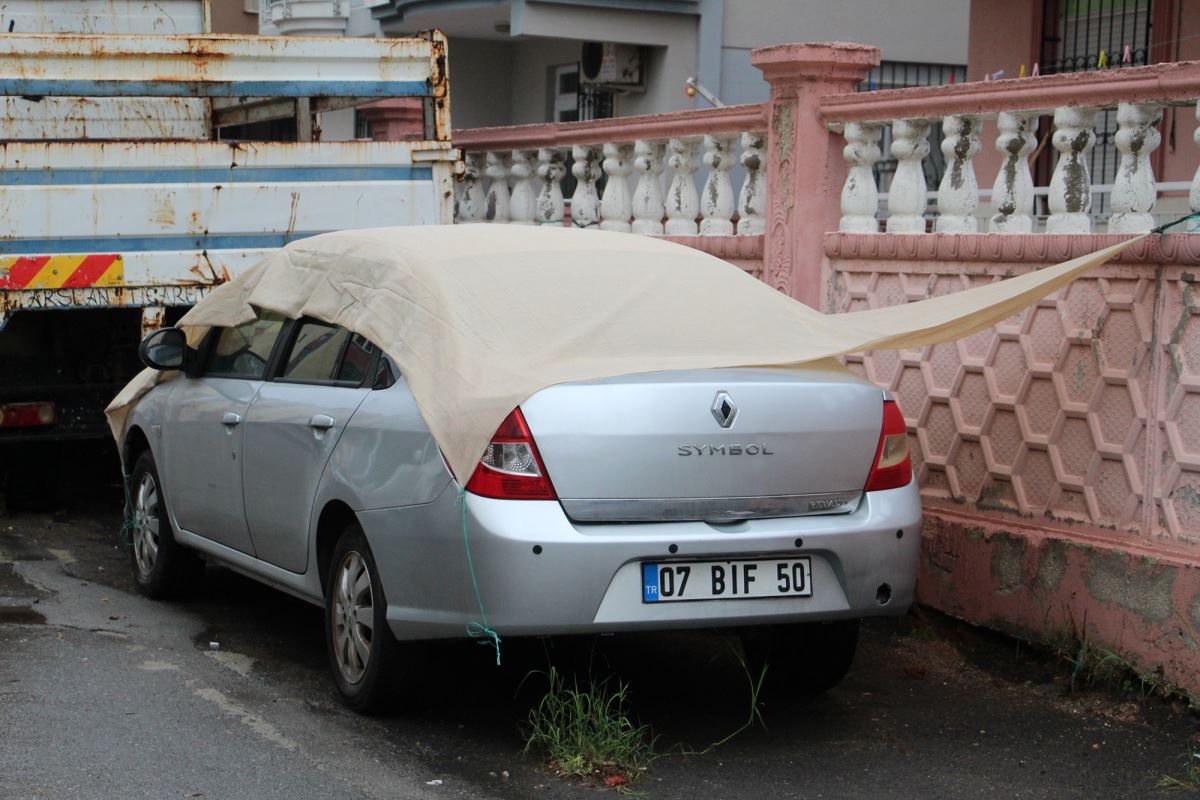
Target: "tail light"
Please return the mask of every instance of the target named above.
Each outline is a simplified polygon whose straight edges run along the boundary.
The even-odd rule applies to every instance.
[[[499,427],[486,448],[483,456],[467,484],[466,490],[481,496],[502,499],[523,499],[556,500],[557,496],[547,474],[530,431],[519,409],[514,409]]]
[[[30,402],[27,403],[0,404],[0,428],[35,427],[42,427],[54,425],[57,421],[56,405],[52,402]]]
[[[892,400],[885,400],[883,404],[883,420],[882,429],[872,468],[866,484],[865,491],[874,491],[904,487],[912,480],[912,464],[909,452],[906,425],[897,404]]]

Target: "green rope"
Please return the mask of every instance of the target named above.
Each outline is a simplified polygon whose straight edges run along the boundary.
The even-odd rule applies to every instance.
[[[1200,212],[1193,212],[1174,221],[1162,225],[1152,229],[1151,233],[1158,234],[1162,234],[1168,229],[1177,226],[1190,219],[1200,218]]]
[[[468,518],[465,497],[465,487],[459,487],[458,500],[461,511],[464,544],[468,568],[480,613],[481,622],[469,622],[466,627],[467,635],[473,639],[479,639],[478,643],[482,645],[490,644],[495,647],[497,667],[501,665],[501,639],[498,633],[489,626],[484,605],[478,584],[472,558],[468,535]]]

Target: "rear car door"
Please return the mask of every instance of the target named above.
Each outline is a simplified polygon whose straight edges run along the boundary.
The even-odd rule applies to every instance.
[[[271,357],[284,326],[283,317],[265,313],[255,320],[236,327],[214,330],[207,341],[202,374],[198,377],[179,377],[163,426],[165,465],[163,475],[170,507],[180,528],[253,555],[254,551],[245,520],[242,486],[243,452],[243,423],[251,402],[263,383]]]
[[[367,379],[379,353],[366,339],[345,329],[313,320],[302,320],[292,325],[276,377],[263,385],[249,409],[245,427],[245,453],[243,481],[249,530],[259,559],[299,574],[307,568],[309,522],[318,483],[331,453],[351,416],[369,393]]]

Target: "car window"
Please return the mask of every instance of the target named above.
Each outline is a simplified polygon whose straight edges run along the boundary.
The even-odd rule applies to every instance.
[[[349,382],[361,385],[368,375],[376,349],[371,342],[359,334],[353,334],[344,353],[337,377],[339,381]]]
[[[342,352],[350,335],[346,329],[314,320],[306,320],[299,325],[290,350],[284,360],[284,366],[280,376],[281,380],[302,381],[329,381],[334,379]],[[361,383],[361,377],[355,381]]]
[[[259,379],[264,377],[270,356],[284,323],[284,317],[266,311],[256,319],[235,327],[221,329],[210,352],[205,372],[214,376]]]

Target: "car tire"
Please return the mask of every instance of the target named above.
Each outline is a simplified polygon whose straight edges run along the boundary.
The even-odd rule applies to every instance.
[[[396,641],[385,618],[387,605],[380,576],[372,553],[361,527],[355,522],[346,527],[333,549],[325,586],[325,636],[330,667],[337,687],[346,705],[362,714],[376,714],[394,710],[402,698],[399,688],[412,683],[400,672],[406,665],[411,671],[415,645]]]
[[[860,623],[855,619],[764,627],[745,630],[741,636],[748,667],[756,681],[763,669],[767,669],[764,684],[768,691],[806,695],[822,694],[838,685],[850,670],[857,647]]]
[[[139,592],[148,597],[159,599],[177,596],[193,588],[203,572],[204,564],[196,552],[181,545],[176,541],[157,469],[151,452],[147,450],[138,455],[129,479],[129,520],[130,555],[133,577]]]

